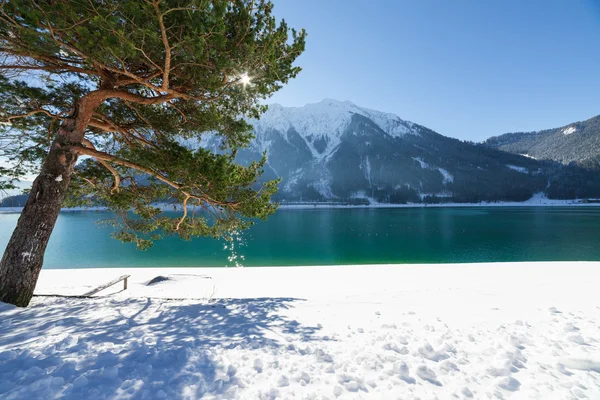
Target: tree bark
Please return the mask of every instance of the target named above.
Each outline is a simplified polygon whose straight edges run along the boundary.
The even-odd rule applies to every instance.
[[[23,307],[28,305],[32,297],[43,263],[44,253],[55,224],[68,188],[84,135],[87,124],[93,112],[102,101],[98,96],[87,95],[77,102],[72,116],[62,122],[48,154],[45,159],[40,173],[33,183],[31,192],[0,262],[0,301]]]

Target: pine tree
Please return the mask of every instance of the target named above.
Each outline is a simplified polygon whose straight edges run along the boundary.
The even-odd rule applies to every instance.
[[[3,178],[0,189],[10,187],[20,175],[38,173],[27,201],[0,264],[0,300],[20,306],[28,306],[43,262],[44,252],[62,205],[102,205],[115,213],[116,238],[144,249],[164,235],[174,234],[186,240],[197,236],[227,237],[231,232],[248,227],[255,219],[265,219],[277,209],[270,199],[277,189],[277,181],[259,182],[266,158],[243,167],[234,161],[237,149],[248,145],[252,137],[246,118],[257,118],[265,109],[261,102],[300,72],[294,63],[305,47],[305,32],[290,29],[284,21],[277,22],[272,13],[273,3],[259,0],[0,0],[0,123],[1,157],[12,165],[0,169]],[[218,135],[222,144],[220,151],[212,152],[200,147],[204,135]],[[157,203],[179,204],[181,212],[173,217],[163,212]]]

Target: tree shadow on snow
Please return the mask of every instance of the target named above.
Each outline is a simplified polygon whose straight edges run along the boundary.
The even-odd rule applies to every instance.
[[[286,340],[305,342],[322,340],[317,335],[319,328],[302,324],[285,316],[283,312],[302,300],[293,298],[222,299],[210,303],[194,301],[174,301],[146,298],[120,299],[103,298],[87,299],[55,298],[35,298],[29,308],[22,309],[0,304],[0,397],[29,398],[179,398],[183,397],[198,398],[208,394],[224,398],[236,397],[234,392],[245,383],[236,376],[236,360],[228,361],[222,356],[223,351],[236,348],[236,354],[252,352],[252,362],[256,363],[254,373],[260,373],[262,361],[253,359],[265,353],[275,354],[286,349]]]

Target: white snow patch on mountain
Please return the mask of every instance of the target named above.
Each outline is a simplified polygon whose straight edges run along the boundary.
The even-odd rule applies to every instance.
[[[261,153],[265,152],[269,152],[269,151],[272,147],[273,141],[271,140],[266,139],[264,135],[257,136],[253,142],[254,149]]]
[[[379,202],[374,198],[369,196],[364,192],[366,191],[357,191],[351,195],[351,198],[356,199],[364,199],[368,201],[370,205],[374,206],[379,204]]]
[[[365,175],[365,177],[368,181],[370,186],[372,186],[371,167],[370,161],[368,157],[369,156],[367,156],[364,161],[364,164],[361,164],[360,168],[363,169],[364,169]]]
[[[576,132],[576,127],[572,126],[566,128],[561,131],[564,135],[568,135]]]
[[[412,157],[413,159],[419,163],[421,168],[425,169],[429,169],[430,167],[430,165],[428,163],[424,162],[422,158],[418,157]]]
[[[331,191],[331,177],[328,175],[324,175],[317,181],[313,184],[313,186],[323,197],[328,198],[333,198],[335,197]]]
[[[382,112],[365,108],[355,106],[353,103],[347,102],[363,112],[365,116],[369,117],[374,122],[385,132],[392,137],[400,137],[406,134],[419,134],[413,129],[414,125],[412,122],[404,121],[394,114]]]
[[[442,168],[439,167],[437,168],[442,175],[443,177],[443,183],[445,184],[450,183],[454,181],[454,177],[446,170]]]
[[[297,184],[298,180],[302,177],[302,172],[303,172],[302,168],[299,168],[291,174],[285,182],[284,186],[284,190],[288,190],[287,191],[291,190],[293,186]]]
[[[418,157],[412,157],[413,159],[419,163],[421,168],[425,169],[429,169],[433,170],[437,169],[442,175],[444,184],[450,183],[454,181],[454,178],[452,174],[444,168],[432,166],[424,161],[423,160],[422,158]]]
[[[511,169],[521,173],[528,174],[529,172],[529,170],[527,168],[514,165],[507,164],[506,166]]]

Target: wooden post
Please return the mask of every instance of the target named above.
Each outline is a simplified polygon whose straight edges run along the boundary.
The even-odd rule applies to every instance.
[[[127,280],[129,276],[125,277],[123,281],[124,281],[124,290],[127,290]]]

